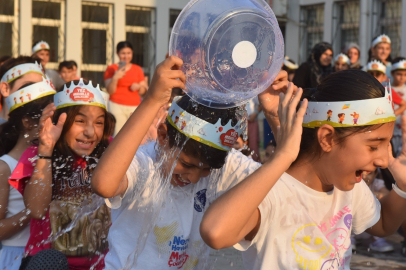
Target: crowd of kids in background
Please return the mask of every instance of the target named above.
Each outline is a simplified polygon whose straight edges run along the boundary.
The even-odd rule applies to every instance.
[[[70,60],[60,62],[57,70],[47,69],[50,48],[46,40],[34,43],[31,56],[20,56],[16,58],[5,56],[0,58],[1,95],[0,128],[1,137],[0,178],[0,216],[1,232],[0,269],[36,269],[31,265],[43,263],[40,258],[33,262],[34,255],[44,250],[53,249],[60,251],[55,256],[65,255],[68,259],[66,269],[88,269],[93,265],[102,270],[108,249],[107,241],[109,228],[117,217],[110,213],[110,208],[104,205],[90,215],[80,219],[76,229],[65,235],[47,242],[48,235],[55,236],[60,228],[74,220],[76,205],[86,200],[92,200],[94,192],[105,197],[126,196],[119,182],[115,183],[118,191],[110,193],[98,188],[91,189],[89,179],[94,167],[88,166],[98,159],[130,118],[135,125],[137,120],[129,117],[139,110],[149,110],[141,106],[150,86],[141,67],[132,62],[133,48],[128,41],[118,42],[116,52],[120,61],[108,67],[104,74],[103,91],[97,86],[100,82],[91,83],[79,76],[77,62]],[[286,55],[281,69],[287,72],[287,80],[304,89],[315,87],[332,73],[344,70],[362,70],[372,75],[386,87],[390,83],[397,119],[391,142],[394,156],[398,156],[402,148],[402,131],[400,118],[406,110],[406,57],[391,57],[391,39],[385,35],[379,35],[372,40],[367,63],[360,63],[360,47],[354,43],[349,43],[342,52],[334,52],[330,43],[322,42],[315,45],[307,61],[299,65]],[[255,161],[264,163],[270,160],[276,149],[276,141],[257,97],[246,105],[248,120],[248,137],[240,135],[232,147]],[[395,180],[387,169],[376,169],[363,179],[378,199],[389,193]],[[134,143],[134,149],[149,140],[165,140],[166,133],[170,134],[170,128],[164,131],[156,128],[166,120],[165,108],[153,111],[152,124],[144,127],[146,136]],[[378,252],[394,251],[394,247],[384,239],[364,233],[351,239],[353,251],[361,241],[367,241],[371,250]],[[74,104],[65,103],[62,95],[55,101],[58,94],[71,94],[79,84],[94,96],[95,107],[78,101]],[[19,101],[6,102],[7,98],[22,89],[34,96],[27,101],[20,100],[23,106],[14,107]],[[175,96],[184,96],[181,83],[172,85],[171,102]],[[37,95],[31,86],[42,85],[48,90],[47,95]],[[127,172],[126,181],[131,182],[139,169],[134,167],[131,175]],[[72,242],[82,243],[82,250],[69,250]],[[63,168],[58,175],[49,170],[48,166]],[[398,232],[406,237],[406,221]],[[22,73],[9,72],[16,67],[21,67]],[[40,156],[33,167],[30,162],[36,155]],[[56,179],[63,175],[66,180],[58,184]],[[176,185],[182,186],[183,179],[175,179]],[[24,204],[32,205],[28,214]],[[116,140],[128,140],[124,134]],[[195,166],[191,160],[183,166]],[[43,188],[53,182],[52,188]],[[68,200],[69,195],[75,197],[73,201]],[[403,250],[406,257],[406,239]],[[79,175],[80,180],[71,180]],[[118,247],[111,244],[110,250]],[[118,265],[114,260],[109,265]],[[123,147],[117,143],[113,147]],[[31,183],[35,177],[36,184]]]

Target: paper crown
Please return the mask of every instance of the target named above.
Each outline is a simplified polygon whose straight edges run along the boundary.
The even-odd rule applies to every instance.
[[[42,65],[36,62],[34,63],[27,63],[15,66],[6,72],[1,79],[1,82],[5,82],[9,83],[26,74],[31,73],[37,73],[43,76],[45,76],[45,71],[42,66]]]
[[[381,62],[377,60],[373,60],[367,64],[367,71],[378,71],[386,74],[386,66]]]
[[[241,120],[233,127],[231,124],[231,119],[224,127],[221,123],[221,119],[218,119],[217,124],[212,124],[201,119],[187,112],[176,104],[179,98],[176,98],[172,103],[167,118],[170,124],[186,136],[199,142],[214,148],[225,151],[230,151],[237,140],[243,131],[243,120]]]
[[[402,60],[392,65],[392,67],[391,71],[400,70],[406,70],[406,60]]]
[[[23,88],[15,92],[8,96],[5,100],[10,112],[30,102],[35,100],[46,96],[55,94],[56,92],[53,86],[51,81],[45,78],[40,82],[36,83]]]
[[[342,53],[338,54],[335,58],[335,62],[339,62],[344,63],[348,65],[352,64],[351,63],[350,60],[347,55],[346,55]]]
[[[375,47],[377,44],[382,43],[387,43],[391,44],[391,40],[388,35],[383,34],[377,37],[377,38],[373,40],[372,45],[372,47]]]
[[[327,124],[334,127],[346,127],[363,126],[387,123],[396,121],[396,117],[394,113],[394,107],[390,87],[385,87],[385,97],[364,100],[332,102],[315,102],[311,101],[309,102],[303,122],[303,127],[314,128]]]
[[[289,61],[291,59],[287,56],[285,56],[283,64],[288,68],[293,70],[298,69],[299,66],[298,65],[293,63]]]
[[[93,86],[91,81],[86,85],[81,78],[76,86],[72,81],[69,88],[65,85],[63,91],[57,93],[54,97],[54,103],[57,108],[58,109],[71,106],[84,105],[88,105],[97,106],[101,107],[105,109],[107,108],[106,102],[100,89],[98,84],[96,87]]]
[[[48,43],[44,41],[41,41],[37,43],[32,49],[32,54],[34,54],[39,51],[44,50],[50,50],[50,47]]]

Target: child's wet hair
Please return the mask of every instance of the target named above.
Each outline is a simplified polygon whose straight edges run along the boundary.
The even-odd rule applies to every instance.
[[[42,110],[49,104],[53,102],[53,95],[49,95],[32,101],[21,106],[9,113],[9,118],[7,122],[3,123],[0,127],[0,156],[6,154],[12,150],[16,144],[18,140],[21,133],[26,131],[24,129],[23,121],[28,121],[32,126],[38,125],[40,118],[42,114]]]
[[[316,89],[306,89],[303,98],[307,98],[311,102],[313,101],[326,102],[364,100],[384,97],[385,93],[385,89],[382,84],[371,75],[366,72],[359,70],[344,70],[332,74],[326,77]],[[317,158],[323,153],[318,140],[317,134],[318,128],[303,128],[303,131],[299,154],[296,162],[304,157]],[[355,134],[379,128],[382,125],[373,125],[371,126],[345,127],[341,128],[335,128],[335,141],[339,144],[343,143],[348,137]]]
[[[177,101],[178,106],[185,110],[187,112],[209,123],[216,124],[219,118],[221,119],[221,123],[224,127],[231,119],[231,125],[234,126],[238,123],[237,114],[238,108],[222,109],[215,109],[203,106],[191,100],[189,96],[186,95]],[[228,152],[217,149],[201,143],[193,139],[189,139],[182,149],[184,153],[198,158],[203,163],[207,164],[212,168],[221,168],[225,163]],[[180,147],[187,138],[184,134],[181,133],[167,121],[166,122],[169,145],[172,149],[173,146]]]

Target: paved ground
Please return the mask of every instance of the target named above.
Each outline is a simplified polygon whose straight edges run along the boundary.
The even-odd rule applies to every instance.
[[[402,237],[397,234],[387,238],[388,241],[394,245],[396,251],[388,253],[376,253],[368,249],[369,240],[358,240],[357,250],[355,251],[351,261],[351,270],[382,270],[391,269],[406,270],[406,256],[401,255],[401,245]],[[213,251],[211,255],[216,261],[214,270],[244,270],[240,253],[232,248],[219,251]]]

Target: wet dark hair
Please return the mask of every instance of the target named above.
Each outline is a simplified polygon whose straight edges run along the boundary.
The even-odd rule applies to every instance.
[[[26,56],[19,56],[16,58],[11,58],[9,59],[0,66],[0,78],[2,78],[7,71],[18,65],[22,64],[31,63],[36,63],[34,62],[40,63],[40,60],[37,58]],[[18,78],[9,83],[10,87],[11,88],[12,88],[15,82],[21,78],[21,77]]]
[[[21,133],[24,132],[24,126],[23,121],[29,121],[32,126],[38,124],[40,118],[43,110],[47,105],[53,102],[53,95],[49,95],[30,102],[16,109],[9,113],[9,117],[8,121],[0,126],[0,156],[6,154],[12,150],[16,144],[18,140]]]
[[[60,62],[59,67],[58,65],[58,69],[59,73],[62,69],[62,68],[73,69],[75,66],[77,69],[77,63],[75,61],[71,60],[70,61],[66,61]]]
[[[0,64],[10,59],[12,57],[8,55],[6,55],[1,57],[0,58]]]
[[[133,48],[132,44],[128,41],[122,41],[118,43],[116,47],[116,51],[117,55],[123,48],[131,48],[129,49],[133,50]]]
[[[55,171],[53,169],[53,180],[58,179],[61,175],[68,176],[73,173],[74,154],[66,142],[65,138],[66,134],[72,126],[77,115],[82,107],[88,105],[79,105],[77,106],[71,106],[63,108],[57,109],[53,117],[53,122],[56,123],[62,113],[66,113],[67,117],[62,130],[61,135],[56,144],[54,149],[53,156],[54,167],[62,168]],[[105,118],[103,134],[102,139],[90,155],[88,160],[87,165],[96,164],[96,160],[99,159],[109,144],[110,131],[113,124],[111,119],[108,115],[107,111],[103,109],[105,113]],[[75,80],[64,84],[68,87],[70,87],[71,83],[78,84],[80,80]],[[92,171],[91,166],[87,166],[86,169],[89,173]],[[84,80],[84,84],[88,84],[88,81]]]
[[[341,101],[348,101],[369,99],[376,98],[382,98],[385,94],[385,90],[381,83],[368,73],[360,70],[344,70],[332,74],[326,77],[320,85],[315,89],[307,89],[302,98],[306,98],[310,101],[328,102]],[[320,156],[322,152],[317,136],[318,128],[303,128],[303,131],[299,154],[296,162],[305,157],[315,158]],[[348,137],[357,133],[364,132],[368,130],[372,130],[380,127],[382,125],[375,125],[371,126],[348,127],[342,128],[335,128],[335,141],[339,144],[343,143]]]
[[[221,124],[226,125],[231,119],[231,125],[234,126],[238,123],[237,114],[239,108],[221,109],[215,109],[203,106],[191,100],[189,96],[186,95],[177,101],[178,106],[185,110],[187,112],[201,119],[213,124],[216,124],[219,118],[221,119]],[[185,154],[196,157],[203,163],[207,164],[212,168],[221,168],[225,163],[228,152],[217,149],[201,143],[193,139],[189,139],[182,149]],[[169,141],[169,147],[180,147],[188,137],[181,133],[166,120],[167,130],[167,134]]]

